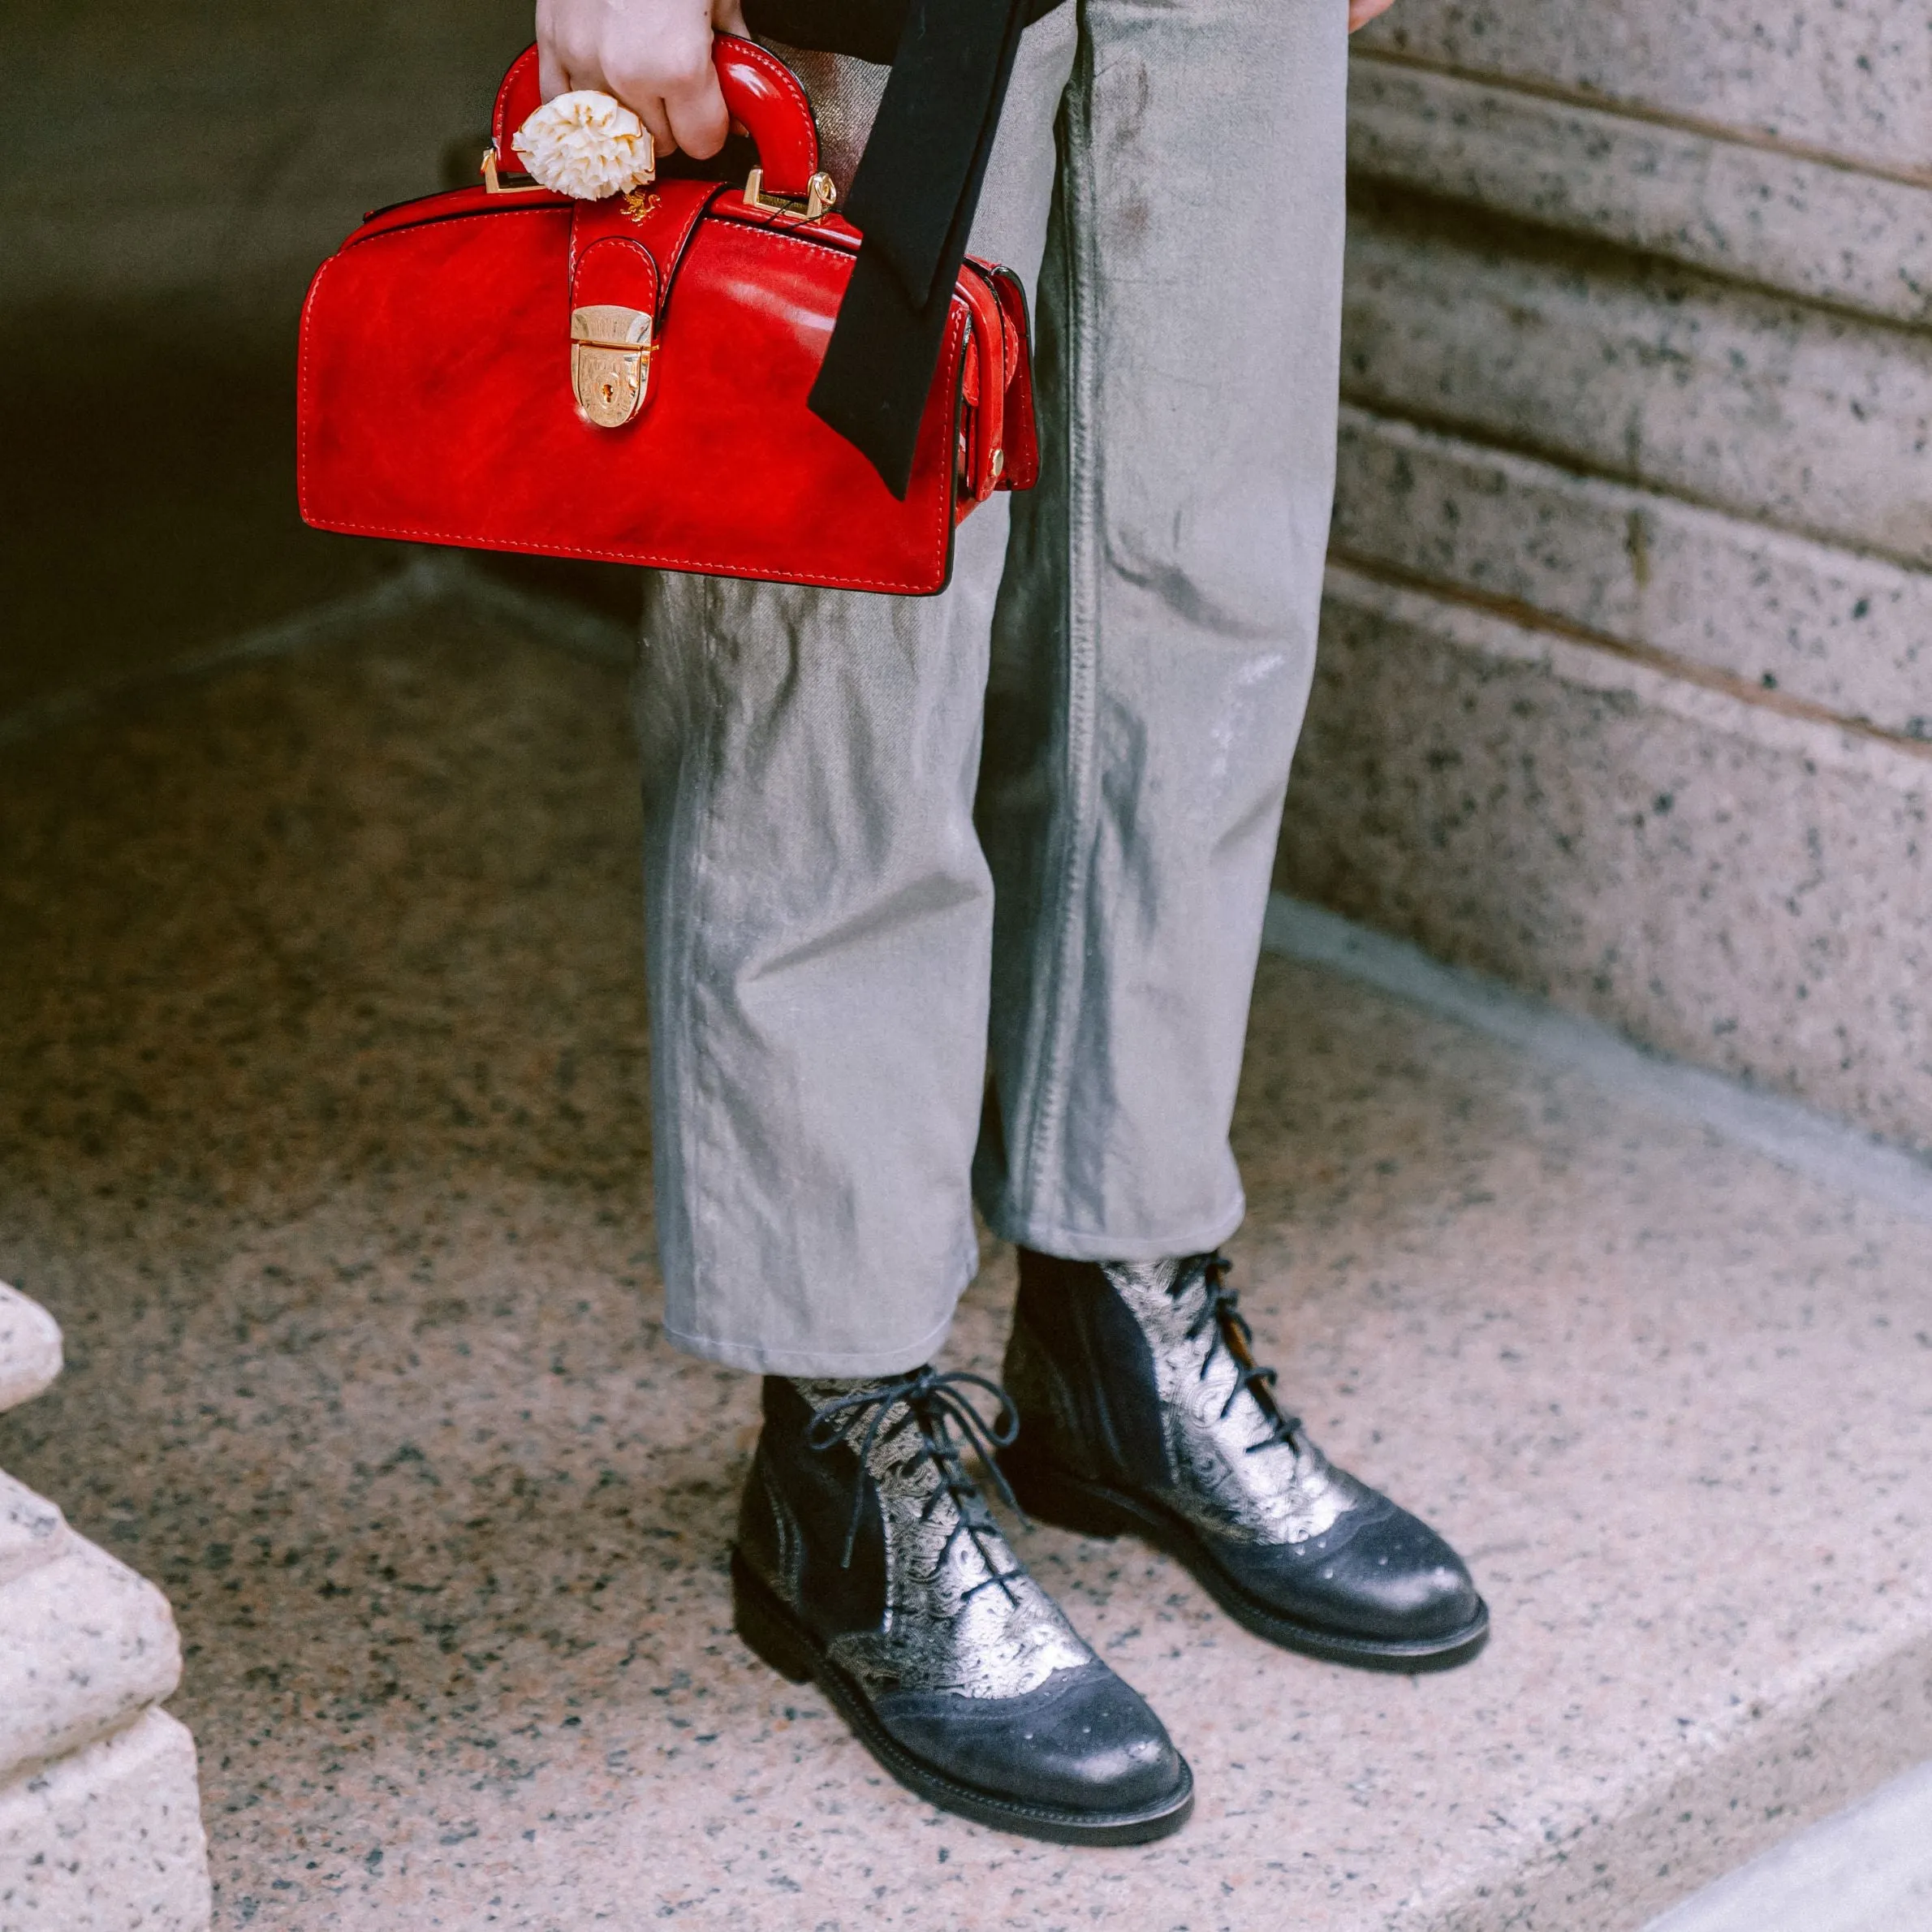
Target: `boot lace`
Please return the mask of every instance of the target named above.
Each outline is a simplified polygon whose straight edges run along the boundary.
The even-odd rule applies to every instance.
[[[1250,1455],[1278,1446],[1296,1447],[1293,1439],[1303,1426],[1300,1417],[1283,1411],[1274,1392],[1278,1377],[1274,1368],[1257,1365],[1252,1353],[1253,1329],[1240,1312],[1238,1292],[1227,1284],[1234,1262],[1217,1252],[1203,1258],[1200,1275],[1204,1293],[1202,1309],[1185,1333],[1189,1342],[1210,1331],[1212,1338],[1201,1364],[1201,1378],[1206,1379],[1217,1348],[1224,1349],[1236,1371],[1236,1380],[1219,1414],[1225,1421],[1244,1392],[1253,1398],[1266,1425],[1265,1434],[1245,1447]],[[1178,1302],[1193,1278],[1191,1268],[1184,1265],[1168,1292]]]
[[[912,1459],[930,1461],[940,1479],[920,1513],[926,1521],[949,1499],[956,1520],[941,1550],[949,1555],[957,1537],[967,1536],[990,1573],[964,1593],[962,1600],[995,1585],[1016,1602],[1011,1581],[1024,1574],[1017,1565],[1002,1570],[996,1557],[1004,1542],[976,1481],[966,1469],[962,1450],[968,1446],[978,1454],[1003,1499],[1024,1519],[994,1452],[1012,1443],[1020,1429],[1018,1412],[1004,1389],[987,1377],[965,1371],[939,1372],[928,1366],[822,1404],[813,1413],[804,1438],[811,1450],[825,1453],[847,1435],[852,1417],[870,1412],[856,1449],[862,1468],[869,1468],[871,1451],[915,1430],[919,1439]],[[865,1493],[862,1484],[856,1491],[841,1565],[850,1568],[863,1515]],[[990,1422],[977,1412],[966,1391],[973,1386],[987,1392],[998,1405]],[[901,1412],[889,1426],[885,1420],[897,1407]]]

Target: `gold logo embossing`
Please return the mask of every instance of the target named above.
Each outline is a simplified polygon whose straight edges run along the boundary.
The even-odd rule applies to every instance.
[[[621,205],[626,217],[639,226],[642,226],[658,209],[661,204],[661,198],[658,194],[634,188],[624,195]]]

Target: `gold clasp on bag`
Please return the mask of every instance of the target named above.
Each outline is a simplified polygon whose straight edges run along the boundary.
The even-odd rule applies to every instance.
[[[619,305],[603,304],[576,308],[571,317],[571,363],[572,389],[580,416],[590,426],[614,429],[630,422],[642,408],[648,385],[649,363],[656,350],[652,340],[653,316]]]
[[[807,196],[802,201],[796,198],[767,196],[762,190],[762,167],[753,167],[748,176],[743,197],[747,206],[770,212],[791,214],[808,222],[817,221],[830,210],[837,198],[837,189],[830,175],[822,171],[813,174],[809,181]]]
[[[481,165],[481,172],[485,189],[491,195],[507,196],[550,192],[539,183],[526,179],[516,181],[512,184],[506,184],[499,176],[497,151],[494,143],[485,151]]]

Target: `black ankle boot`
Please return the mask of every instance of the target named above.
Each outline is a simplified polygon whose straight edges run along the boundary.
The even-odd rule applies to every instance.
[[[754,1653],[792,1681],[816,1680],[876,1760],[898,1780],[934,1805],[998,1828],[1066,1844],[1140,1844],[1177,1830],[1192,1808],[1192,1775],[1150,1708],[1090,1651],[1013,1555],[963,1464],[960,1435],[985,1451],[1011,1436],[1011,1407],[992,1382],[927,1369],[864,1385],[766,1378],[763,1391],[765,1425],[746,1488],[732,1567],[736,1629]],[[1000,1415],[989,1430],[961,1393],[972,1382],[1000,1397]]]
[[[1021,1249],[1020,1292],[1004,1373],[1022,1421],[1017,1440],[999,1460],[1022,1508],[1033,1516],[1089,1534],[1138,1533],[1175,1556],[1244,1626],[1284,1646],[1334,1661],[1409,1671],[1448,1667],[1473,1656],[1487,1637],[1489,1615],[1460,1558],[1428,1526],[1329,1462],[1272,1395],[1273,1371],[1256,1366],[1221,1256],[1145,1264],[1072,1263]]]

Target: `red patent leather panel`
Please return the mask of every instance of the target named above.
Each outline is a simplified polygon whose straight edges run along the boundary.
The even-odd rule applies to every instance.
[[[438,196],[375,216],[317,274],[304,313],[299,377],[299,496],[308,522],[354,533],[908,594],[932,593],[947,580],[955,519],[1035,468],[1024,301],[1011,278],[975,263],[962,272],[904,502],[894,498],[863,455],[810,412],[807,403],[860,241],[834,216],[816,223],[745,206],[740,189],[668,180],[636,195],[587,205],[542,193],[498,196],[477,189]],[[640,409],[619,429],[597,429],[578,416],[571,383],[571,309],[606,304],[653,314],[654,351]],[[772,112],[800,118],[817,153],[803,96],[776,91]],[[993,476],[994,451],[1004,447],[1004,474]]]
[[[521,164],[512,147],[512,137],[541,104],[538,48],[533,44],[513,62],[499,87],[494,106],[491,132],[500,170],[520,170]]]
[[[595,202],[574,202],[570,274],[575,282],[580,250],[605,237],[622,238],[637,243],[650,251],[666,294],[696,228],[714,199],[728,192],[714,183],[675,180],[625,196]]]
[[[708,202],[720,191],[715,183],[679,180],[627,197],[567,203],[572,214],[568,272],[573,286],[580,277],[584,252],[595,244],[615,241],[631,244],[650,256],[660,284],[668,282]],[[597,300],[622,300],[614,293],[584,298]]]
[[[702,223],[679,272],[640,418],[618,431],[595,430],[577,418],[569,383],[567,206],[499,209],[382,235],[347,247],[318,274],[305,309],[300,378],[299,499],[310,523],[358,533],[915,594],[942,588],[951,562],[953,421],[965,311],[955,312],[905,501],[895,500],[864,457],[805,407],[852,259],[806,239],[723,222]]]
[[[593,305],[619,305],[657,317],[661,307],[662,284],[656,259],[638,238],[619,234],[594,235],[585,241],[581,232],[584,224],[578,220],[571,243],[569,302],[571,309]]]
[[[1008,325],[1007,341],[1013,359],[1007,400],[1006,464],[1000,486],[1019,491],[1032,489],[1037,482],[1040,464],[1030,347],[1030,327],[1026,294],[1019,276],[1008,267],[975,264],[989,269]]]
[[[971,347],[961,382],[964,400],[974,405],[960,430],[963,481],[971,503],[985,501],[996,487],[1005,462],[1003,443],[1005,400],[1008,370],[1005,345],[1006,324],[1002,308],[988,280],[969,268],[960,278],[957,293],[964,300],[972,319]]]
[[[566,198],[534,188],[511,196],[493,196],[481,187],[454,190],[372,211],[350,238],[351,244],[376,234],[485,211],[517,206],[546,205],[567,208],[571,205]]]

